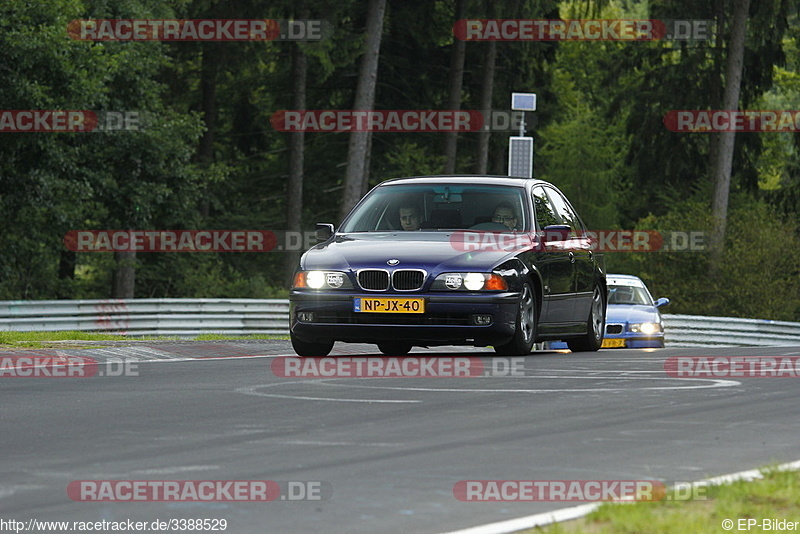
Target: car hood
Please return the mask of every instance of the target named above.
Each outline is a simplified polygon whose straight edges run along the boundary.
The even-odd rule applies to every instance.
[[[464,251],[464,246],[452,239],[453,232],[423,232],[364,233],[336,235],[332,241],[312,247],[304,254],[301,265],[304,270],[326,269],[347,271],[368,268],[388,268],[387,261],[395,259],[400,261],[394,268],[415,268],[424,269],[430,274],[448,271],[488,271],[517,253],[513,250],[482,250]]]
[[[609,304],[607,308],[606,323],[633,323],[658,322],[660,314],[653,306],[635,305]]]

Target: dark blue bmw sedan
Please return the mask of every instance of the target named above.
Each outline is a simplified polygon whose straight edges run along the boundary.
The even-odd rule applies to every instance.
[[[433,176],[389,180],[373,188],[336,229],[325,222],[317,225],[318,244],[303,254],[290,291],[290,332],[294,350],[301,356],[327,356],[336,341],[374,343],[385,354],[404,355],[414,346],[458,345],[493,346],[497,354],[526,355],[537,341],[564,339],[573,351],[596,351],[602,345],[607,295],[603,260],[584,224],[564,195],[554,185],[535,179],[484,176]]]

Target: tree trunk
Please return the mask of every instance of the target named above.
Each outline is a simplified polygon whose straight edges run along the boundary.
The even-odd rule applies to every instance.
[[[302,232],[301,219],[303,204],[304,158],[304,131],[289,133],[289,157],[290,161],[289,180],[287,185],[286,228],[288,232]],[[302,110],[306,108],[307,64],[307,57],[298,43],[292,49],[293,110]],[[302,251],[286,250],[284,261],[284,270],[286,279],[290,281]]]
[[[484,60],[482,85],[481,90],[481,103],[480,108],[485,114],[487,121],[491,115],[493,96],[493,91],[497,52],[496,41],[492,40],[486,44],[487,48]],[[488,169],[489,153],[489,148],[491,136],[491,131],[485,129],[480,131],[479,136],[478,156],[476,168],[477,174],[486,174]]]
[[[364,177],[362,181],[362,187],[360,197],[364,196],[368,190],[368,184],[370,176],[371,159],[373,142],[373,132],[368,132],[367,139],[367,149],[365,157],[364,172]]]
[[[713,51],[714,56],[713,73],[711,80],[710,93],[710,110],[723,109],[722,102],[722,61],[724,46],[724,31],[717,31],[715,45]],[[713,179],[719,155],[718,154],[719,139],[717,135],[712,134],[709,139],[708,168],[708,173]],[[725,0],[715,0],[715,21],[716,27],[721,29],[725,27]]]
[[[461,109],[461,97],[466,49],[466,42],[460,39],[454,39],[453,48],[451,53],[451,57],[448,104],[447,109],[456,111]],[[458,132],[454,131],[445,134],[445,146],[444,150],[445,156],[444,174],[454,174],[456,162]],[[455,20],[460,20],[464,18],[466,0],[455,0]]]
[[[506,176],[508,171],[508,162],[507,151],[501,150],[496,150],[491,159],[491,166],[489,174]]]
[[[72,251],[66,251],[62,250],[60,254],[58,272],[59,286],[57,290],[57,298],[62,299],[68,299],[73,296],[72,292],[74,287],[68,282],[75,279],[75,270],[77,259],[77,254]]]
[[[718,134],[717,160],[714,167],[714,193],[712,210],[714,227],[710,236],[711,268],[713,272],[721,266],[722,255],[724,246],[727,218],[727,213],[735,140],[735,132],[720,132]],[[745,44],[747,15],[749,8],[750,0],[734,0],[734,10],[731,35],[727,58],[726,73],[726,81],[723,104],[723,110],[737,110],[739,106],[739,98],[741,85]]]
[[[134,298],[135,280],[136,250],[128,251],[115,251],[114,254],[116,265],[112,275],[112,293],[111,298],[116,299],[127,299]]]
[[[366,30],[367,36],[364,55],[361,63],[354,106],[354,110],[369,110],[374,105],[381,40],[383,28],[386,0],[370,0],[368,9]],[[369,138],[369,132],[355,132],[350,133],[348,152],[348,160],[344,184],[340,215],[340,219],[344,218],[361,197],[363,192],[366,188],[366,167]]]

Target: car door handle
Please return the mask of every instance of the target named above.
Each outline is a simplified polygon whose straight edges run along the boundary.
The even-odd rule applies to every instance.
[[[574,252],[570,251],[568,254],[570,261],[570,263],[574,263],[575,261],[575,256]]]

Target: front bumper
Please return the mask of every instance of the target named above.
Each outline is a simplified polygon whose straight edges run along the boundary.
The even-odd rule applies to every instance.
[[[643,336],[629,335],[613,335],[605,334],[602,348],[664,348],[664,334],[656,335]]]
[[[324,292],[305,290],[293,290],[290,294],[290,330],[292,335],[307,341],[331,340],[336,341],[373,343],[384,341],[395,341],[423,345],[466,344],[482,346],[507,342],[514,335],[519,296],[519,292],[482,293],[394,293]],[[416,314],[372,313],[354,312],[353,299],[357,297],[416,297],[425,299],[425,313]],[[487,325],[474,324],[474,315],[491,315],[492,321]],[[302,312],[313,312],[313,319],[309,321],[300,321],[297,314]]]

